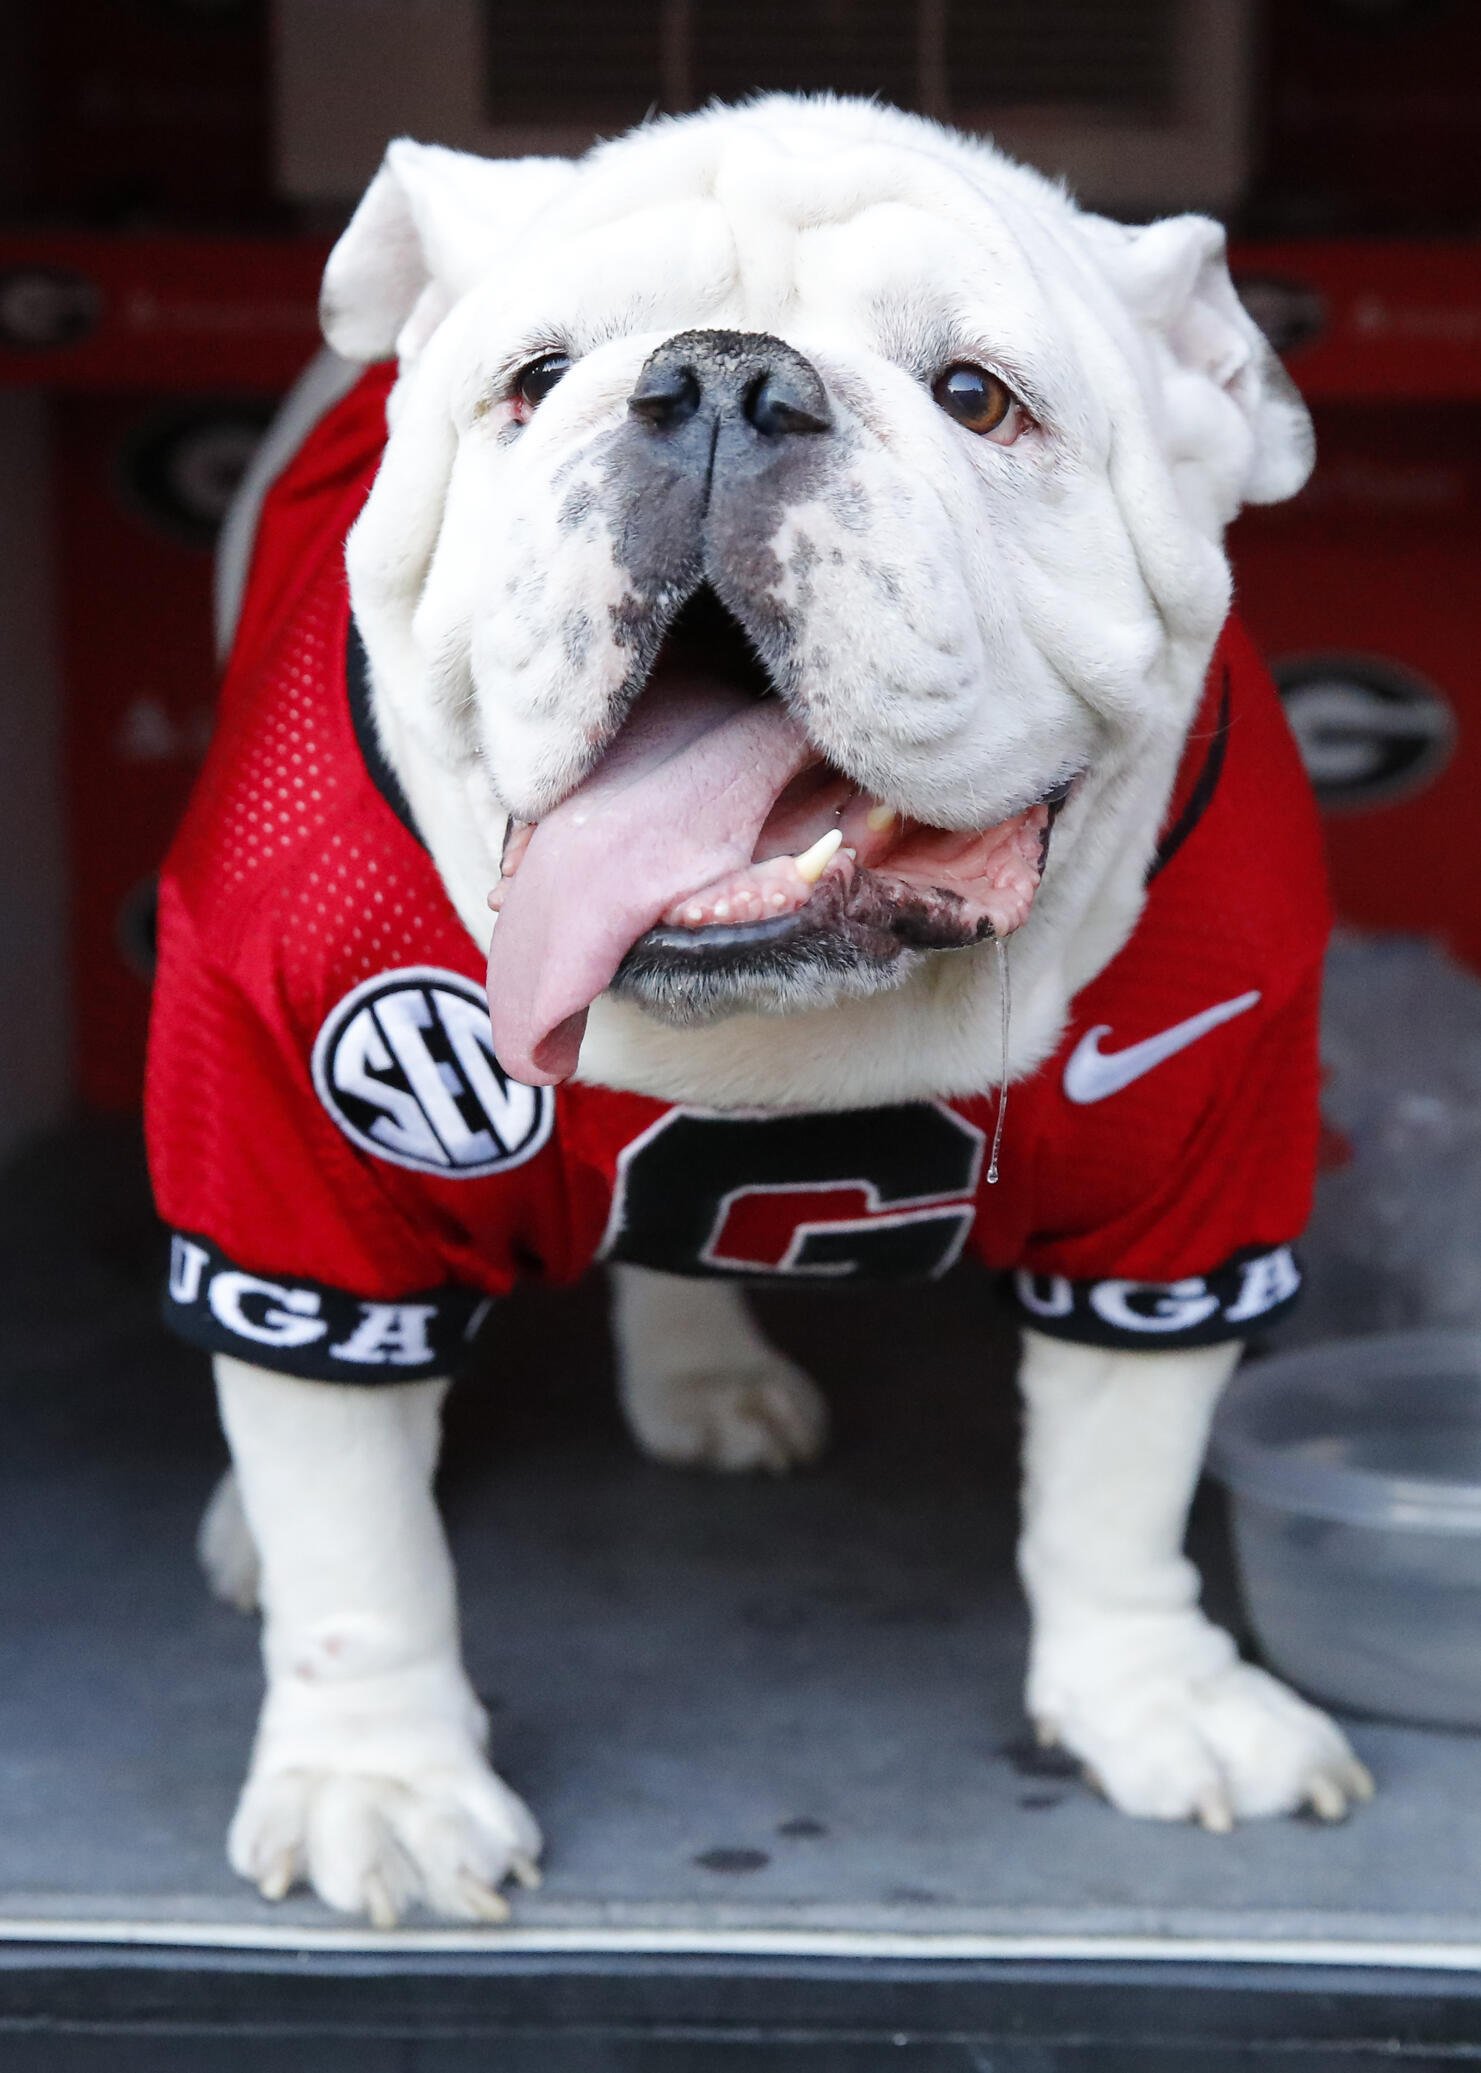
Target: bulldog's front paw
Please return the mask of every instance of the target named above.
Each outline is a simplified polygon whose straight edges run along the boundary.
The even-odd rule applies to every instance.
[[[1094,1628],[1037,1643],[1027,1702],[1041,1742],[1061,1745],[1082,1761],[1088,1778],[1116,1807],[1132,1815],[1165,1820],[1195,1819],[1211,1832],[1227,1833],[1239,1819],[1287,1814],[1308,1807],[1323,1820],[1336,1821],[1375,1793],[1373,1779],[1333,1721],[1269,1674],[1238,1659],[1230,1638],[1194,1611],[1170,1615],[1124,1615],[1095,1621]]]
[[[622,1398],[628,1422],[639,1445],[653,1458],[675,1466],[739,1473],[760,1470],[778,1474],[818,1458],[827,1442],[828,1422],[827,1404],[816,1384],[802,1370],[768,1348],[755,1361],[671,1373],[638,1369],[623,1375]]]
[[[232,1867],[275,1901],[303,1880],[333,1909],[366,1915],[377,1928],[390,1928],[416,1902],[443,1917],[502,1924],[511,1910],[498,1888],[508,1876],[529,1887],[539,1884],[540,1829],[526,1806],[490,1768],[482,1752],[482,1713],[460,1678],[417,1671],[309,1688],[286,1682],[269,1693],[249,1774],[230,1830],[227,1848]]]

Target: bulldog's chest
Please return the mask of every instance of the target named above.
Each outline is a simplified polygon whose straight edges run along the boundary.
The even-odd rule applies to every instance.
[[[527,1087],[510,1078],[492,1049],[480,986],[472,971],[421,966],[377,974],[351,988],[321,1021],[309,1063],[318,1103],[423,1232],[452,1231],[455,1279],[574,1279],[595,1261],[623,1262],[679,1275],[824,1282],[938,1278],[969,1248],[995,1268],[1023,1265],[1042,1241],[1110,1228],[1180,1169],[1207,1115],[1212,1085],[1237,1072],[1238,1024],[1254,1019],[1258,990],[1141,1034],[1141,1025],[1081,1027],[1077,1016],[1055,1057],[1009,1092],[999,1133],[1001,1095],[811,1112],[722,1112],[575,1082],[556,1089]]]

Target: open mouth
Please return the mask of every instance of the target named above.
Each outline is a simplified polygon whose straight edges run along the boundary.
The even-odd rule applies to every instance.
[[[706,585],[686,605],[669,630],[647,683],[605,755],[579,787],[537,824],[512,824],[491,906],[499,913],[488,970],[495,1048],[507,1071],[531,1085],[558,1081],[574,1071],[588,1007],[608,987],[679,1022],[766,1000],[801,999],[804,987],[860,992],[898,983],[918,951],[960,948],[1011,933],[1028,917],[1067,784],[991,828],[965,832],[930,827],[866,792],[824,758],[780,699],[741,628]]]

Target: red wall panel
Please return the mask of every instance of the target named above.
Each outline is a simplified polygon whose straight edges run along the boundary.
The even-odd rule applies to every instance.
[[[1392,665],[1437,692],[1450,708],[1456,728],[1448,763],[1415,788],[1326,812],[1328,852],[1340,915],[1366,926],[1429,932],[1481,969],[1481,406],[1329,408],[1317,413],[1318,465],[1310,486],[1293,503],[1244,514],[1231,539],[1242,609],[1276,671],[1296,657],[1323,656]]]
[[[139,1100],[148,1005],[147,959],[151,880],[187,798],[210,725],[215,669],[212,649],[209,523],[199,500],[214,495],[206,450],[204,480],[200,447],[167,404],[91,394],[55,399],[52,406],[60,660],[67,697],[66,775],[71,833],[72,971],[78,1096],[93,1106],[129,1109]],[[169,495],[171,453],[177,454],[185,499]]]

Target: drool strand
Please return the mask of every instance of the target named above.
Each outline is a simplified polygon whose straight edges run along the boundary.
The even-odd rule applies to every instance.
[[[1002,938],[994,938],[999,987],[1001,1051],[997,1109],[986,1181],[995,1185],[999,1178],[998,1156],[1003,1132],[1008,1092],[1009,1050],[1011,1010],[1011,985],[1006,947]]]

